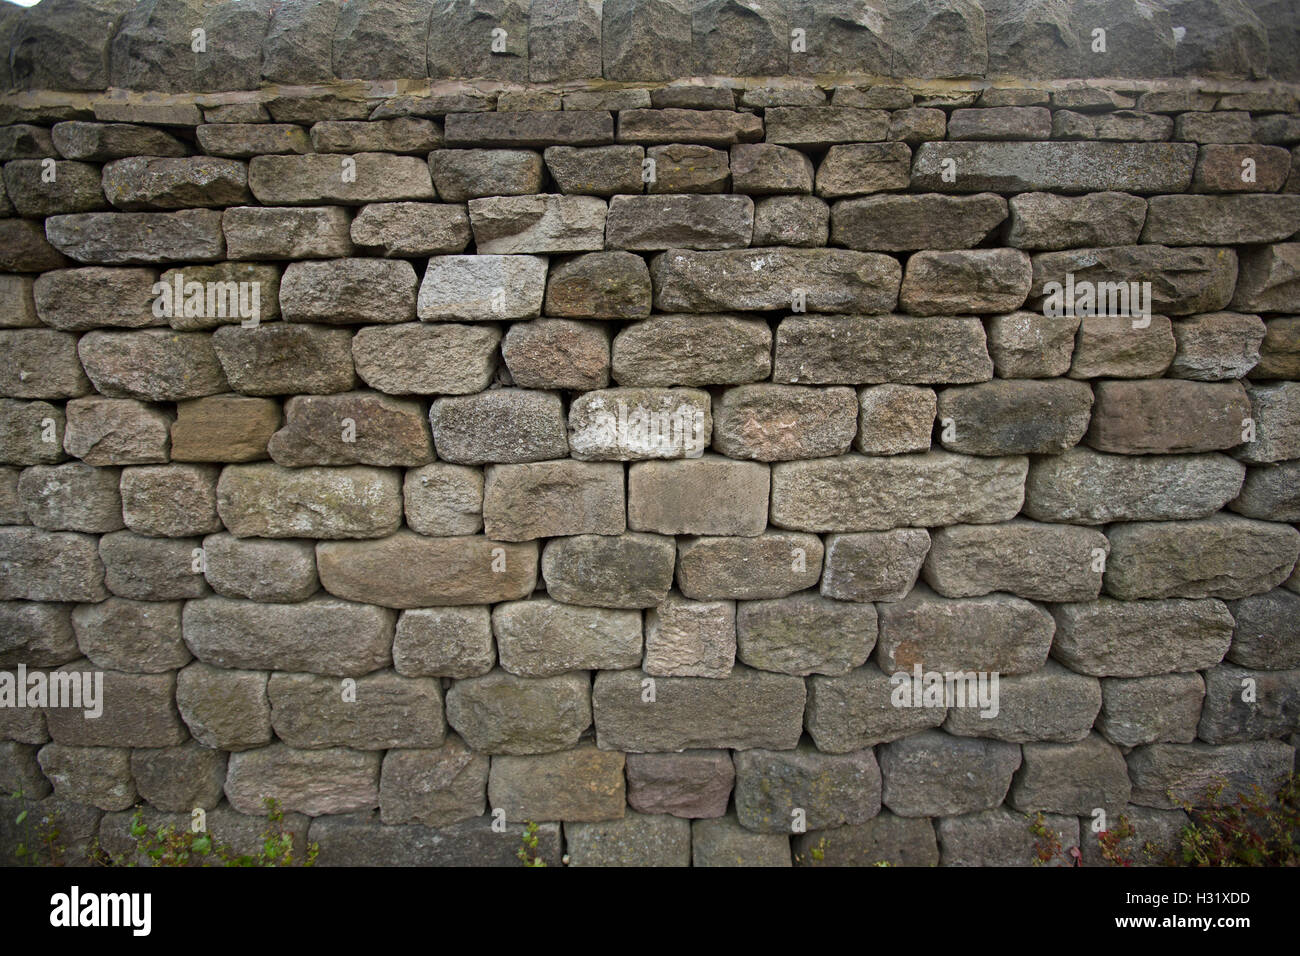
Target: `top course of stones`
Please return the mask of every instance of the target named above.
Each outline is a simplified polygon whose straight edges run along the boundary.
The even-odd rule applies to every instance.
[[[925,79],[1023,79],[1208,77],[1223,80],[1300,81],[1300,18],[1294,0],[603,0],[264,0],[43,0],[31,9],[0,4],[0,88],[7,90],[201,92],[254,90],[269,84],[316,84],[344,80],[484,79],[503,84],[646,83],[702,76],[826,77],[840,74]]]

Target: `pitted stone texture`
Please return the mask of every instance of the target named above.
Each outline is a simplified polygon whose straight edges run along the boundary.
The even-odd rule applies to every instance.
[[[407,526],[420,534],[443,536],[473,534],[482,529],[483,473],[478,469],[454,464],[434,463],[421,468],[408,470],[403,482],[404,509]]]
[[[989,382],[942,390],[938,393],[937,412],[941,427],[940,440],[944,448],[961,453],[989,456],[1058,454],[1076,446],[1088,429],[1093,401],[1092,389],[1084,383],[1063,381],[1013,380],[998,379]]]
[[[1205,672],[1205,699],[1196,736],[1207,743],[1224,744],[1287,736],[1294,732],[1300,712],[1300,670],[1252,670],[1228,664],[1221,664]]]
[[[584,535],[553,539],[547,542],[542,555],[541,570],[549,596],[568,604],[629,609],[656,606],[664,600],[672,583],[675,549],[673,539],[667,536],[630,532],[615,536]]]
[[[237,160],[211,157],[163,158],[148,156],[135,156],[108,163],[103,170],[103,193],[116,208],[130,211],[182,209],[197,207],[223,207],[249,202],[252,197],[247,188],[247,166]]]
[[[1080,843],[1081,827],[1079,818],[1055,814],[1043,814],[1043,824],[1051,836],[1038,837],[1029,829],[1036,821],[1025,814],[1000,807],[992,809],[940,819],[936,826],[941,852],[941,865],[974,867],[1039,866],[1040,843],[1044,840],[1056,840],[1062,848],[1077,847]],[[1048,866],[1066,865],[1058,860]]]
[[[1272,195],[1251,195],[1229,196],[1172,195],[1151,197],[1141,241],[1176,246],[1207,244],[1258,244],[1283,241],[1293,235],[1300,227],[1300,196]]]
[[[924,529],[898,529],[898,530],[828,535],[826,541],[825,572],[822,579],[821,592],[826,597],[844,601],[866,602],[902,600],[911,591],[931,546],[931,535]]]
[[[773,107],[765,110],[766,142],[812,150],[824,149],[834,144],[868,142],[884,140],[888,132],[889,114],[883,110],[850,108],[830,106],[809,107]]]
[[[848,867],[888,865],[930,867],[939,865],[940,857],[933,824],[927,819],[903,818],[883,810],[879,815],[861,824],[851,824],[828,831],[817,831],[794,836],[794,853],[796,866],[831,867]]]
[[[1253,370],[1260,361],[1260,347],[1267,334],[1267,326],[1258,316],[1220,312],[1190,317],[1175,324],[1172,330],[1176,345],[1176,354],[1168,370],[1169,376],[1200,381],[1214,381],[1242,378]]]
[[[737,664],[726,678],[682,677],[651,677],[638,670],[606,671],[596,674],[591,694],[598,744],[601,748],[641,753],[703,749],[747,749],[759,747],[775,750],[794,749],[801,734],[805,692],[802,678],[759,671]],[[644,698],[651,688],[655,697],[652,703]]]
[[[54,798],[110,811],[123,810],[134,804],[137,794],[130,768],[130,751],[124,748],[106,747],[80,747],[50,742],[36,753],[42,772],[54,787]]]
[[[737,657],[741,662],[761,670],[805,676],[811,674],[842,675],[863,664],[874,648],[877,634],[877,614],[872,604],[852,604],[831,600],[811,592],[804,592],[783,598],[740,602],[736,612]]]
[[[79,533],[47,531],[29,527],[2,527],[0,531],[0,565],[5,573],[0,576],[0,600],[99,602],[108,596],[104,582],[104,569],[94,536]]]
[[[655,164],[641,175],[646,176],[652,168],[654,176],[646,183],[646,193],[722,193],[727,191],[730,181],[729,153],[725,150],[699,145],[676,143],[669,145],[651,146],[645,149],[647,161]]]
[[[883,778],[882,803],[894,813],[904,817],[950,816],[990,809],[1001,804],[1012,782],[1012,775],[1021,765],[1021,754],[1019,745],[1002,742],[953,737],[934,730],[928,730],[882,746],[879,760]]]
[[[169,330],[146,329],[137,331],[108,332],[92,331],[82,336],[78,343],[78,354],[87,374],[98,392],[110,397],[159,402],[180,401],[224,392],[230,389],[210,336],[200,333],[180,333]]]
[[[588,253],[554,261],[547,276],[544,309],[548,316],[588,319],[633,319],[646,317],[650,314],[651,287],[649,271],[643,259],[633,253],[622,251]]]
[[[417,313],[420,319],[428,321],[498,321],[533,318],[541,315],[547,268],[546,258],[535,256],[458,255],[431,257],[421,284],[417,301]]]
[[[1043,668],[1030,674],[1000,678],[994,691],[991,679],[985,684],[997,697],[980,699],[978,682],[953,683],[953,695],[943,729],[952,735],[989,738],[1016,743],[1039,741],[1062,743],[1082,740],[1089,735],[1103,702],[1103,686],[1097,679],[1076,674],[1050,659]]]
[[[792,193],[812,193],[814,181],[814,165],[807,156],[797,150],[770,144],[744,144],[731,146],[730,164],[734,190],[739,193],[753,195]]]
[[[716,819],[697,820],[692,823],[692,865],[696,867],[750,868],[761,867],[779,868],[792,866],[790,840],[788,835],[754,833],[739,824],[733,812]]]
[[[489,610],[486,606],[424,608],[404,611],[398,619],[393,648],[394,667],[398,673],[407,676],[443,676],[457,679],[480,676],[491,670],[496,660]]]
[[[1268,669],[1287,669],[1300,667],[1300,596],[1282,587],[1262,594],[1231,602],[1228,607],[1235,620],[1235,628],[1232,645],[1226,656],[1229,661],[1244,667]]]
[[[992,523],[1010,520],[1020,510],[1028,463],[1025,457],[977,458],[941,451],[879,458],[850,454],[837,458],[773,464],[771,521],[776,527],[816,532],[883,531],[901,526],[930,527],[961,523]]]
[[[1240,270],[1235,293],[1231,297],[1232,309],[1251,312],[1289,312],[1300,308],[1300,243],[1284,243],[1244,251],[1240,259]]]
[[[1007,245],[1032,250],[1059,250],[1068,248],[1132,244],[1137,242],[1146,216],[1147,204],[1144,199],[1121,192],[1100,192],[1077,196],[1065,196],[1044,192],[1029,192],[1014,196],[1009,200],[1010,218],[1007,234]]]
[[[486,792],[490,762],[489,756],[471,752],[459,737],[451,733],[440,747],[394,750],[384,755],[380,779],[380,800],[381,816],[385,824],[418,824],[441,827],[480,816],[485,812]]]
[[[891,315],[842,315],[810,316],[796,315],[783,319],[777,329],[773,379],[783,383],[860,385],[886,383],[929,384],[985,382],[992,378],[993,364],[987,352],[984,327],[975,317],[922,317]]]
[[[37,465],[24,469],[18,477],[16,490],[21,510],[25,511],[25,520],[42,529],[54,531],[77,531],[91,533],[111,532],[123,528],[121,497],[118,488],[120,473],[115,469],[98,469],[77,461],[56,466]],[[16,519],[5,523],[23,523]]]
[[[671,249],[714,250],[748,247],[753,233],[754,203],[747,195],[716,196],[683,194],[679,195],[615,196],[610,202],[605,244],[610,248],[643,251]]]
[[[735,603],[731,601],[697,601],[686,599],[676,592],[670,592],[663,602],[647,611],[645,623],[645,650],[643,670],[654,677],[685,677],[726,678],[734,666],[736,649]]]
[[[1167,316],[1153,316],[1139,320],[1124,316],[1087,316],[1082,318],[1069,376],[1076,379],[1108,378],[1142,378],[1159,377],[1168,369],[1177,349],[1172,323]]]
[[[1218,802],[1230,802],[1240,794],[1250,794],[1253,785],[1272,793],[1281,777],[1292,772],[1295,756],[1295,748],[1275,739],[1217,746],[1201,742],[1186,744],[1154,744],[1138,748],[1127,756],[1133,802],[1139,805],[1163,809],[1175,809],[1183,801],[1196,805],[1210,805],[1210,793],[1219,793]],[[1225,777],[1228,784],[1219,788]]]
[[[105,583],[111,592],[120,597],[148,601],[167,601],[201,597],[210,592],[201,574],[201,563],[196,551],[201,545],[200,538],[154,538],[137,535],[126,530],[104,535],[100,540],[99,552],[105,569]]]
[[[259,122],[239,123],[233,122],[209,123],[196,128],[196,139],[203,152],[216,156],[244,159],[266,154],[300,154],[312,151],[312,142],[306,130],[297,125]],[[121,155],[128,156],[139,154],[152,155],[171,155],[168,151],[154,153],[147,148],[124,151]],[[116,124],[105,124],[127,129],[136,129]],[[120,158],[116,155],[107,155],[102,158]],[[184,155],[183,147],[174,155]],[[101,139],[110,140],[105,134]]]
[[[788,195],[763,197],[755,204],[755,220],[752,244],[758,246],[820,247],[826,245],[829,235],[830,208],[823,200],[811,196]]]
[[[834,199],[885,191],[907,189],[910,178],[911,150],[905,143],[872,143],[832,146],[818,167],[816,175],[816,194],[825,199]]]
[[[510,388],[493,390],[470,395],[438,398],[432,403],[429,414],[436,448],[441,459],[455,463],[470,465],[532,462],[566,457],[568,450],[563,403],[556,392]]]
[[[1112,678],[1101,682],[1102,707],[1097,719],[1097,730],[1109,741],[1123,747],[1133,747],[1151,743],[1189,743],[1195,740],[1206,690],[1205,681],[1199,673],[1192,672],[1132,678]],[[1215,666],[1210,673],[1220,670]]]
[[[1038,523],[1018,518],[1002,525],[956,525],[935,530],[923,571],[927,584],[946,597],[975,597],[995,591],[1011,593],[1031,600],[1057,602],[1080,601],[1098,597],[1102,583],[1102,571],[1109,544],[1100,531],[1067,525]]]
[[[701,537],[683,541],[678,545],[678,583],[685,597],[703,600],[739,599],[743,600],[779,598],[816,585],[821,572],[823,547],[818,536],[784,532],[766,532],[754,537]]]
[[[1237,458],[1251,464],[1271,463],[1300,457],[1300,382],[1278,382],[1260,385],[1251,385],[1246,389],[1250,402],[1254,427],[1253,440],[1247,442],[1235,452]]]
[[[356,378],[351,351],[352,332],[348,329],[285,323],[272,323],[256,328],[225,325],[212,334],[212,343],[232,390],[248,395],[325,394],[347,391],[355,386]]]
[[[645,815],[627,812],[621,820],[591,823],[565,823],[565,831],[568,865],[579,867],[617,867],[632,866],[685,867],[690,865],[690,822],[663,815]]]
[[[554,145],[587,146],[612,144],[614,140],[613,116],[607,111],[522,111],[501,113],[452,113],[447,115],[443,138],[448,147],[543,148]],[[620,113],[620,125],[626,116],[640,111],[633,110]]]
[[[433,179],[440,197],[447,202],[460,202],[485,196],[510,196],[540,193],[543,179],[542,156],[531,150],[444,149],[433,152],[429,160]]]
[[[1252,414],[1246,390],[1238,383],[1203,383],[1172,379],[1131,381],[1102,381],[1095,384],[1095,402],[1086,442],[1098,451],[1128,454],[1194,453],[1228,449],[1241,444],[1245,422]]]
[[[278,742],[259,749],[231,754],[225,786],[226,796],[234,810],[251,815],[264,814],[264,798],[274,798],[284,810],[313,816],[346,813],[377,808],[380,800],[379,785],[381,754],[337,747],[314,750],[299,750]]]
[[[221,800],[227,767],[227,754],[191,742],[180,746],[132,751],[131,771],[140,795],[150,806],[162,811],[187,813],[196,808],[212,811]]]
[[[212,597],[186,603],[183,620],[185,642],[199,660],[218,667],[242,670],[268,670],[277,669],[343,677],[357,677],[389,665],[395,614],[383,608],[349,602],[322,595],[294,604],[272,604]]]
[[[626,811],[624,769],[625,757],[623,753],[611,753],[586,745],[557,753],[493,756],[488,785],[489,805],[494,809],[502,809],[507,821],[550,819],[571,822],[590,822],[622,819]]]
[[[1033,283],[1030,293],[1032,301],[1045,294],[1044,286],[1053,282],[1065,287],[1068,274],[1073,274],[1076,288],[1083,282],[1093,283],[1100,291],[1104,283],[1129,283],[1137,279],[1152,282],[1148,306],[1154,313],[1173,316],[1215,311],[1225,307],[1233,300],[1237,269],[1237,254],[1231,249],[1200,247],[1173,248],[1159,245],[1121,245],[1115,246],[1040,253],[1032,256]],[[1261,309],[1248,301],[1235,303],[1234,307],[1247,311]]]
[[[609,383],[610,353],[610,336],[608,330],[600,324],[563,319],[540,319],[530,322],[518,322],[511,325],[502,344],[502,356],[513,380],[519,387],[581,391],[607,387]]]
[[[736,461],[712,454],[693,460],[637,462],[628,469],[628,527],[633,530],[671,534],[732,535],[752,536],[760,534],[766,525],[768,506],[769,469],[760,463]]]
[[[1122,600],[1172,597],[1237,599],[1268,591],[1286,579],[1293,569],[1300,551],[1300,533],[1290,526],[1221,514],[1209,518],[1176,522],[1140,522],[1110,526],[1107,533],[1112,547],[1105,577],[1105,592]]]
[[[725,815],[735,775],[732,759],[728,751],[706,750],[687,750],[680,753],[630,753],[626,758],[627,796],[629,806],[635,811],[648,814],[668,814],[683,818],[715,818]]]
[[[729,389],[713,400],[714,433],[713,447],[728,457],[761,461],[774,461],[835,456],[846,452],[857,430],[858,407],[853,389],[843,387],[822,389],[776,384],[755,384]]]
[[[1195,145],[1184,143],[1023,142],[927,142],[916,148],[911,180],[912,188],[949,192],[994,192],[1017,193],[1040,191],[1071,193],[1114,191],[1143,194],[1184,192],[1190,184],[1197,153]],[[954,182],[944,181],[944,160],[954,160],[959,172]]]
[[[336,206],[283,207],[234,206],[223,211],[222,224],[229,258],[238,260],[259,259],[327,259],[350,256],[355,252],[349,235],[350,217],[347,208]]]
[[[188,730],[181,720],[174,702],[175,673],[133,674],[116,671],[102,671],[102,687],[94,709],[51,707],[46,710],[46,720],[50,735],[59,744],[95,747],[138,747],[153,748],[181,744],[189,738]],[[74,663],[63,666],[65,671],[84,673],[91,670],[88,662]]]
[[[907,737],[942,724],[948,711],[943,696],[928,706],[901,706],[900,687],[912,680],[910,673],[897,676],[884,673],[874,664],[869,663],[840,675],[811,677],[808,681],[808,701],[805,724],[818,749],[827,753],[845,753]]]
[[[268,462],[224,467],[217,488],[217,509],[225,526],[237,537],[289,538],[308,537],[321,539],[382,537],[395,531],[401,522],[402,505],[399,476],[392,471],[360,466],[345,468],[286,468]]]
[[[351,340],[352,357],[359,377],[373,388],[392,395],[469,394],[485,390],[496,368],[496,352],[502,336],[498,329],[488,326],[403,322],[395,325],[368,326],[358,330]]]
[[[277,737],[291,746],[306,749],[341,746],[357,750],[390,750],[396,748],[436,747],[443,742],[446,731],[443,715],[443,693],[437,679],[403,677],[387,670],[359,677],[351,685],[335,678],[306,674],[274,673],[270,678],[267,691],[271,706],[271,721]]]
[[[253,194],[263,205],[315,205],[326,203],[345,205],[364,205],[368,203],[417,200],[428,201],[435,199],[433,184],[427,162],[416,157],[372,152],[360,152],[353,155],[328,154],[290,155],[267,155],[254,157],[248,165],[248,184]]]
[[[46,223],[46,235],[53,246],[73,259],[90,264],[127,265],[167,262],[214,261],[224,257],[224,241],[221,230],[221,213],[215,210],[184,210],[179,212],[109,213],[89,213],[51,216]],[[39,268],[57,268],[61,263],[53,263]]]
[[[374,203],[361,208],[350,224],[350,240],[361,248],[392,257],[401,257],[461,253],[469,243],[471,235],[466,209],[461,206],[413,202]]]
[[[537,544],[506,544],[480,536],[428,537],[403,529],[387,537],[371,541],[323,541],[317,545],[317,566],[323,588],[338,597],[400,609],[454,605],[485,604],[524,598],[534,590],[537,576]]]
[[[603,198],[589,196],[532,195],[469,199],[468,208],[477,251],[483,254],[529,254],[575,252],[601,249],[604,244],[607,207]]]
[[[484,530],[488,537],[503,541],[518,541],[577,534],[618,535],[626,530],[623,471],[619,463],[595,463],[560,460],[552,462],[494,465],[486,469],[483,504]]]
[[[279,292],[281,270],[278,265],[230,261],[206,265],[188,265],[166,270],[158,279],[171,288],[170,296],[157,295],[158,308],[166,318],[166,324],[179,331],[200,331],[214,329],[224,325],[247,323],[251,327],[280,317]],[[187,286],[194,292],[199,291],[191,283],[199,283],[204,292],[202,308],[190,308],[198,305],[198,295],[192,299],[183,292]]]
[[[79,648],[98,668],[134,673],[163,673],[182,667],[192,659],[182,639],[182,605],[178,602],[133,601],[120,598],[110,598],[102,603],[80,605],[74,608],[71,618]]]
[[[733,315],[670,314],[653,316],[622,329],[614,339],[612,350],[612,376],[621,386],[651,386],[737,384],[764,380],[771,372],[771,332],[765,321]]]
[[[587,147],[552,146],[545,149],[543,156],[546,166],[559,192],[566,194],[609,196],[617,194],[638,194],[643,191],[642,168],[645,152],[644,147],[631,145]]]
[[[100,162],[134,156],[164,157],[185,155],[186,147],[179,139],[161,130],[147,126],[113,123],[96,123],[81,121],[67,121],[54,124],[50,132],[53,147],[66,159]],[[39,150],[41,156],[48,155],[47,151]]]
[[[670,108],[661,110],[649,109],[637,109],[621,111],[618,117],[618,139],[619,143],[664,144],[692,143],[716,147],[761,140],[763,132],[763,120],[756,115],[726,110],[693,110]]]
[[[616,670],[640,666],[642,657],[642,627],[640,614],[633,610],[613,610],[576,607],[544,597],[497,605],[492,612],[492,626],[500,652],[502,668],[518,677],[551,677],[577,670]]]
[[[65,413],[63,409],[44,401],[23,401],[11,399],[0,399],[0,462],[15,465],[55,464],[66,460],[69,456],[64,453],[65,429]],[[84,407],[84,403],[97,401],[93,399],[77,399],[68,404]],[[79,441],[71,447],[80,447]]]
[[[129,467],[123,471],[120,482],[123,520],[128,527],[138,534],[160,537],[181,537],[206,534],[222,530],[216,507],[216,486],[218,475],[217,467],[205,465],[173,464]]]
[[[371,122],[325,120],[314,124],[311,129],[311,144],[316,153],[344,153],[375,152],[424,154],[441,146],[441,129],[433,120],[407,116]]]
[[[35,218],[60,214],[85,213],[109,208],[99,181],[99,170],[97,166],[77,162],[33,160],[14,160],[4,164],[3,175],[5,193],[19,215]]]
[[[57,666],[82,656],[76,641],[70,615],[72,608],[66,604],[6,600],[0,603],[0,666],[13,666],[22,662],[31,667]],[[45,741],[43,716],[37,712],[30,714],[40,726],[41,736],[36,740],[24,742],[41,742]],[[17,714],[16,710],[10,709],[9,714]],[[9,729],[6,725],[5,732],[7,737]]]
[[[1051,611],[1057,625],[1052,650],[1053,657],[1080,673],[1103,677],[1143,677],[1208,668],[1220,662],[1232,641],[1233,618],[1222,601],[1208,599],[1117,600],[1104,596],[1099,601],[1054,606]]]
[[[154,269],[89,266],[81,268],[55,270],[38,276],[32,286],[37,315],[44,324],[60,330],[77,332],[106,327],[135,328],[161,324],[152,307],[156,297],[154,287],[159,277]]]
[[[53,269],[59,269],[69,265],[68,260],[54,244],[52,239],[47,241],[46,234],[39,224],[29,220],[0,218],[0,267],[8,272],[37,272]]]
[[[345,258],[332,260],[293,262],[286,268],[280,287],[280,303],[284,320],[291,322],[317,322],[329,324],[405,322],[415,318],[417,280],[413,267],[404,260]]]
[[[1032,273],[1029,256],[1020,250],[1008,249],[941,252],[918,252],[909,258],[899,297],[900,307],[915,315],[949,315],[961,312],[1009,312],[1023,305],[1030,289]]]
[[[880,812],[880,771],[871,748],[845,754],[824,754],[806,743],[791,751],[752,750],[736,752],[734,759],[736,770],[735,802],[738,821],[748,829],[763,833],[789,833],[797,812],[801,810],[808,829],[818,829],[865,822]]]
[[[956,197],[939,194],[871,196],[837,202],[832,207],[830,238],[833,242],[855,250],[902,251],[925,249],[950,250],[968,249],[981,243],[1007,216],[1007,200],[993,194]]]
[[[307,599],[318,589],[319,584],[316,573],[314,549],[311,542],[239,538],[224,532],[206,537],[203,542],[203,558],[205,578],[214,591],[223,596],[275,603],[280,602],[290,603]]]
[[[930,451],[932,430],[937,411],[937,397],[932,389],[898,384],[881,384],[860,389],[858,393],[859,415],[857,435],[854,442],[854,449],[867,455],[892,455],[910,452]]]
[[[266,449],[277,464],[290,467],[333,465],[418,466],[429,462],[433,456],[431,435],[422,404],[416,401],[395,399],[375,393],[353,392],[327,396],[294,396],[285,403],[285,425],[270,438]]]

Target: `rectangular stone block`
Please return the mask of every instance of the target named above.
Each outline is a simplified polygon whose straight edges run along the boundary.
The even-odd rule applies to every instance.
[[[361,152],[353,155],[325,154],[257,156],[250,161],[248,170],[249,188],[262,205],[363,205],[367,203],[409,200],[434,200],[435,193],[427,161],[418,157],[369,152]]]
[[[609,248],[645,251],[672,249],[718,250],[749,246],[753,232],[754,216],[754,201],[746,196],[683,195],[617,196],[610,201],[608,225],[605,243]]]
[[[993,377],[993,364],[988,354],[984,328],[979,319],[971,317],[919,317],[888,315],[795,316],[783,319],[777,329],[773,381],[808,384],[865,384],[888,383],[927,384],[981,382]]]
[[[317,816],[375,809],[379,806],[379,779],[382,754],[339,748],[299,750],[279,742],[263,748],[232,754],[229,762],[225,787],[226,796],[233,808],[241,813],[264,816],[266,811],[263,801],[267,797],[275,799],[283,810]]]
[[[558,145],[573,146],[592,146],[614,143],[614,119],[609,111],[569,111],[523,111],[500,113],[449,113],[445,121],[445,143],[447,147],[519,147],[542,148]]]
[[[628,527],[636,531],[649,531],[668,534],[758,535],[766,526],[768,503],[769,472],[767,466],[756,462],[740,462],[714,455],[706,455],[698,459],[657,462],[640,462],[630,466],[628,478]]]
[[[526,756],[494,756],[488,783],[489,806],[503,810],[507,821],[562,820],[566,822],[587,822],[621,819],[625,813],[624,754],[607,752],[588,745],[558,753]]]
[[[1190,184],[1197,156],[1196,146],[1189,143],[1030,142],[931,142],[920,145],[914,155],[911,184],[913,188],[943,192],[984,192],[1018,193],[1037,191],[1079,193],[1111,190],[1139,194],[1184,192]],[[946,182],[943,173],[946,159],[956,163],[956,181]]]
[[[360,750],[384,750],[438,747],[446,735],[441,684],[437,679],[404,677],[386,670],[357,678],[351,685],[334,678],[310,674],[276,673],[270,677],[266,691],[272,708],[272,726],[278,738],[293,747],[309,749],[337,746]]]
[[[626,529],[623,468],[619,463],[594,463],[561,460],[552,462],[494,465],[487,468],[483,504],[484,528],[487,537],[503,541],[520,541],[574,534],[622,534]]]
[[[217,509],[225,526],[238,537],[378,538],[393,533],[401,523],[402,501],[400,477],[392,471],[361,466],[342,468],[287,468],[269,463],[230,466],[223,469],[217,488]]]

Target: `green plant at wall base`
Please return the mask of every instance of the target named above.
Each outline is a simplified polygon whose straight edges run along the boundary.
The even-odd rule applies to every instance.
[[[521,837],[521,845],[516,851],[516,855],[527,867],[546,867],[546,862],[536,853],[539,842],[537,834],[539,828],[537,822],[527,821]]]
[[[1249,793],[1240,793],[1230,802],[1220,805],[1219,800],[1228,784],[1226,779],[1218,778],[1208,790],[1205,805],[1196,808],[1185,801],[1178,801],[1191,820],[1181,831],[1178,845],[1165,861],[1168,865],[1197,867],[1212,866],[1300,866],[1300,773],[1293,772],[1284,777],[1271,795],[1254,784]]]
[[[1043,812],[1039,812],[1031,818],[1029,830],[1035,839],[1033,866],[1043,866],[1059,859],[1074,867],[1080,865],[1080,856],[1078,847],[1071,847],[1068,852],[1063,848],[1059,835],[1047,825]]]
[[[59,814],[53,811],[34,820],[30,813],[30,807],[23,807],[14,818],[14,824],[22,828],[23,837],[14,848],[14,856],[19,865],[40,866],[63,866],[66,849],[62,841]],[[24,793],[20,790],[10,793],[11,799],[24,800]]]

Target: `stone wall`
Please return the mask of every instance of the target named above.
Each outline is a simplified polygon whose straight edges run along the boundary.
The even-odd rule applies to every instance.
[[[1215,778],[1266,786],[1293,768],[1300,714],[1300,254],[1300,30],[1289,0],[782,0],[554,0],[547,2],[45,0],[0,12],[0,161],[0,670],[0,791],[0,854],[11,863],[19,810],[58,822],[75,861],[90,837],[125,852],[132,806],[184,827],[201,808],[211,831],[238,846],[256,842],[264,797],[277,798],[326,863],[514,865],[525,821],[538,822],[538,855],[552,865],[1029,864],[1033,814],[1096,864],[1099,813],[1166,847]],[[103,679],[99,706],[15,706],[18,669],[31,687],[57,671]],[[998,681],[984,702],[903,694],[954,671]]]

